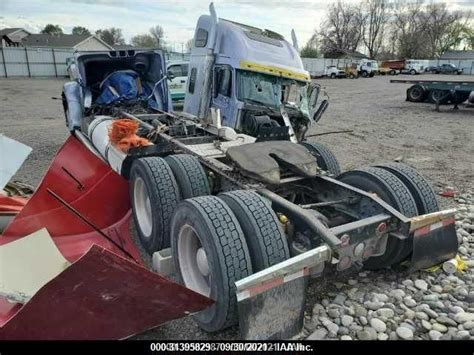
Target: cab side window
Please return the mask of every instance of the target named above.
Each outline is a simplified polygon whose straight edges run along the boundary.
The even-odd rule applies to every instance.
[[[206,46],[207,45],[208,35],[208,31],[202,28],[197,29],[197,30],[194,43],[195,47],[200,48],[202,48]]]
[[[230,68],[228,67],[218,67],[215,72],[216,78],[215,82],[216,86],[216,92],[215,90],[216,97],[219,93],[220,94],[227,97],[231,97],[232,93],[232,72]]]

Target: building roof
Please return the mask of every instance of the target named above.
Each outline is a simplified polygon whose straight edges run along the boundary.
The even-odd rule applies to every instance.
[[[24,30],[26,32],[23,28],[2,28],[4,29],[0,29],[0,37],[3,37],[4,35],[8,35],[15,32],[19,30]]]
[[[31,34],[23,39],[22,44],[26,47],[60,47],[73,48],[78,44],[88,39],[92,35],[87,35],[63,34],[59,35],[41,34]]]
[[[453,50],[451,51],[447,51],[441,55],[440,59],[454,59],[461,60],[465,59],[469,60],[470,59],[474,59],[474,50]]]
[[[114,50],[124,50],[135,49],[135,47],[133,45],[129,44],[124,44],[122,45],[115,45],[113,46]]]

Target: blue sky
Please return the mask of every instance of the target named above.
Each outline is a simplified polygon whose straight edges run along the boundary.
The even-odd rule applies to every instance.
[[[0,0],[0,27],[23,27],[33,32],[37,32],[48,23],[58,24],[69,34],[73,26],[80,25],[95,31],[100,28],[113,27],[121,28],[127,41],[135,34],[147,32],[151,26],[159,24],[164,28],[166,41],[174,45],[176,50],[180,49],[181,45],[193,36],[195,23],[200,14],[208,13],[209,0],[177,0],[171,1],[148,0]],[[304,44],[319,26],[331,1],[315,0],[214,0],[218,16],[258,27],[267,28],[283,35],[289,40],[291,28],[295,29],[300,45]],[[474,0],[448,0],[447,2],[452,9],[474,8]],[[347,0],[352,3],[357,0]]]

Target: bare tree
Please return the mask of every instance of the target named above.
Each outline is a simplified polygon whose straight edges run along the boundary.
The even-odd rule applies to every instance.
[[[358,47],[362,38],[362,31],[363,15],[360,6],[347,4],[339,0],[337,3],[331,5],[328,12],[327,18],[322,24],[319,34],[321,41],[321,48],[324,53],[340,50],[355,51]]]
[[[164,42],[163,38],[164,36],[164,32],[163,28],[159,25],[156,25],[149,30],[150,34],[154,39],[156,44],[156,48],[161,48],[164,46]]]
[[[373,59],[378,55],[380,50],[381,50],[384,39],[385,29],[389,20],[390,13],[389,12],[389,4],[387,0],[365,0],[362,5],[363,14],[362,29],[362,39],[364,44],[367,48],[370,58]]]
[[[97,30],[95,34],[101,39],[108,44],[112,46],[117,45],[121,45],[125,44],[125,41],[122,34],[122,30],[119,28],[112,27],[105,29]]]
[[[429,3],[426,7],[420,14],[420,20],[424,27],[424,33],[429,42],[429,53],[430,57],[435,57],[440,55],[447,50],[455,48],[459,46],[463,39],[463,34],[468,23],[470,14],[464,14],[458,11],[449,11],[447,8],[445,3]]]
[[[467,26],[464,32],[463,37],[464,49],[467,50],[474,50],[474,26]]]
[[[392,35],[392,40],[396,41],[398,55],[403,58],[422,58],[427,56],[427,47],[426,38],[424,38],[424,29],[425,27],[420,20],[420,13],[422,12],[423,0],[418,0],[414,2],[403,0],[399,0],[394,3],[393,20],[392,24],[393,28]]]

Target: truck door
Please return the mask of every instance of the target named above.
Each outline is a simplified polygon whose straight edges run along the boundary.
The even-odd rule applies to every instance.
[[[219,65],[214,68],[212,99],[212,106],[220,109],[222,125],[233,128],[235,129],[236,121],[235,113],[236,105],[235,99],[233,99],[232,91],[233,85],[233,72],[231,67],[226,65]]]

